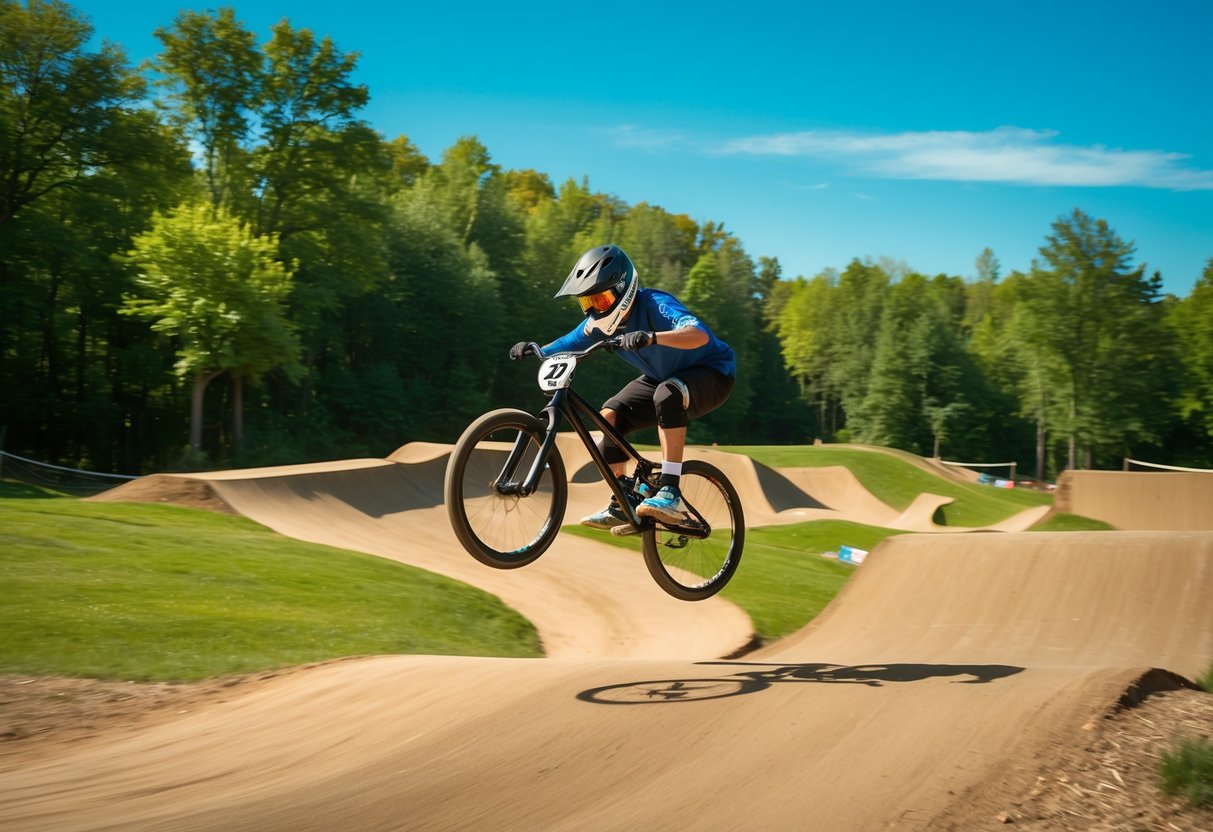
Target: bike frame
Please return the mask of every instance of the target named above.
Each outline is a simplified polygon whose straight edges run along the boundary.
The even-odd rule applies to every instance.
[[[652,527],[652,521],[640,518],[586,425],[586,420],[602,431],[635,465],[633,476],[651,484],[653,472],[660,465],[643,456],[624,438],[623,434],[581,395],[571,388],[571,382],[575,367],[567,372],[558,365],[552,368],[548,387],[541,384],[550,401],[537,417],[543,424],[544,436],[530,469],[521,481],[514,479],[515,471],[523,456],[528,440],[524,434],[518,436],[493,487],[500,493],[526,497],[536,491],[554,445],[562,420],[566,418],[588,451],[600,474],[607,484],[630,524],[637,529]],[[681,543],[666,543],[673,546],[685,545],[688,538],[707,538],[711,533],[711,525],[684,496],[684,502],[690,515],[687,521],[676,526],[663,525],[670,531],[680,536]],[[595,343],[581,353],[567,353],[568,357],[579,360],[600,348],[619,348],[618,338]]]
[[[554,392],[539,417],[544,424],[544,439],[528,474],[518,486],[518,493],[524,497],[534,492],[545,467],[563,419],[568,421],[588,451],[599,472],[628,516],[629,521],[638,528],[642,521],[636,515],[604,455],[591,435],[586,420],[601,431],[628,456],[635,465],[636,476],[648,480],[657,464],[643,456],[584,397],[568,386]],[[525,437],[520,437],[502,472],[512,471],[523,450]]]
[[[529,472],[521,482],[513,479],[514,472],[525,449],[525,436],[519,436],[503,467],[496,484],[500,493],[515,493],[524,497],[535,492],[546,465],[563,419],[567,419],[588,451],[600,474],[611,490],[617,502],[624,510],[630,523],[638,529],[642,521],[636,514],[598,445],[593,439],[585,420],[601,431],[635,463],[634,476],[649,481],[657,464],[644,457],[584,397],[571,388],[571,374],[549,394],[549,402],[538,416],[544,427],[544,438]],[[581,353],[570,354],[579,360],[600,348],[615,346],[611,340],[596,343]]]

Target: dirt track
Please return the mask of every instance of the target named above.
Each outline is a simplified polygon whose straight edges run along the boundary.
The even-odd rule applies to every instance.
[[[653,587],[637,555],[566,538],[532,568],[500,574],[474,563],[453,542],[439,501],[443,448],[408,447],[388,462],[372,460],[195,477],[195,493],[291,535],[404,560],[492,590],[536,622],[550,657],[540,660],[393,656],[335,663],[269,680],[249,692],[141,730],[102,737],[0,770],[0,828],[7,830],[668,829],[1001,829],[1009,794],[1026,794],[1041,765],[1071,746],[1137,686],[1168,688],[1213,664],[1213,532],[986,533],[897,536],[878,548],[832,606],[806,630],[737,661],[718,661],[750,637],[746,617],[725,601],[683,605]],[[747,460],[711,454],[740,486],[751,524],[783,522],[881,509],[862,494],[805,492],[809,477],[757,470]],[[158,499],[181,484],[149,478],[127,489],[127,498]],[[602,486],[575,485],[569,515],[598,506]]]

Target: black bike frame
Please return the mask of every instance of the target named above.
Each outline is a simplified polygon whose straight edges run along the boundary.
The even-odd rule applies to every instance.
[[[642,521],[636,515],[619,482],[583,420],[587,420],[600,430],[636,464],[636,475],[648,481],[656,463],[644,457],[581,395],[568,386],[554,392],[539,417],[545,424],[545,436],[529,472],[519,487],[519,493],[525,496],[535,491],[544,470],[563,418],[567,419],[587,449],[600,474],[610,487],[620,507],[627,513],[629,522],[638,527]],[[526,436],[521,436],[503,470],[511,472],[525,445]]]
[[[495,483],[496,490],[503,494],[515,494],[525,497],[536,491],[554,445],[562,418],[566,418],[585,446],[600,473],[632,526],[638,529],[652,522],[640,518],[583,420],[587,420],[599,429],[635,463],[634,476],[652,484],[652,474],[659,464],[644,457],[586,399],[566,384],[550,394],[549,402],[538,417],[544,424],[544,436],[530,470],[521,482],[514,479],[514,474],[530,440],[528,434],[520,433]],[[687,522],[666,528],[680,535],[683,542],[688,538],[705,538],[711,534],[711,524],[683,497],[689,516]],[[601,341],[575,356],[581,359],[600,348],[618,348],[618,341]]]

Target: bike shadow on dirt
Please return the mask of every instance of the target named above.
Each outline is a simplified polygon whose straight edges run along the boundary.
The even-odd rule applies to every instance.
[[[580,692],[576,699],[597,704],[644,704],[701,701],[757,693],[776,684],[795,683],[852,684],[875,687],[893,684],[918,682],[936,678],[954,677],[952,684],[988,684],[1022,672],[1024,667],[993,664],[942,664],[904,663],[849,665],[814,663],[803,664],[708,662],[699,665],[731,668],[731,672],[718,677],[641,681],[599,687]]]

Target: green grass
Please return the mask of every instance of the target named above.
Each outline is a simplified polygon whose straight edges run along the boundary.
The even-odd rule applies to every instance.
[[[747,529],[743,558],[737,572],[721,594],[744,610],[754,623],[756,633],[765,642],[773,641],[798,630],[818,615],[843,586],[857,567],[821,556],[825,552],[836,552],[842,544],[869,550],[881,540],[899,532],[845,521],[824,520],[792,525]],[[571,525],[562,530],[575,535],[604,542],[635,551],[639,557],[638,538],[623,538],[584,527]],[[644,569],[638,559],[637,568]]]
[[[1114,529],[1111,525],[1103,521],[1078,515],[1065,513],[1057,513],[1049,516],[1042,522],[1032,527],[1029,531],[1101,531]]]
[[[1182,797],[1192,806],[1198,808],[1213,807],[1213,740],[1206,738],[1181,740],[1172,750],[1163,753],[1159,763],[1163,791],[1170,795]]]
[[[1199,808],[1213,808],[1213,739],[1203,738],[1179,740],[1169,751],[1165,751],[1158,762],[1162,788],[1165,793],[1186,799],[1191,806]],[[1213,664],[1206,672],[1194,681],[1205,693],[1213,693]]]
[[[53,674],[110,679],[177,681],[256,671],[353,655],[396,653],[515,656],[541,656],[541,648],[532,625],[493,596],[453,581],[381,558],[300,542],[274,533],[246,519],[173,506],[85,502],[6,484],[0,492],[0,644],[0,673]]]
[[[725,446],[717,450],[744,454],[771,468],[844,466],[850,469],[868,491],[895,510],[905,510],[921,493],[932,493],[953,498],[953,502],[941,508],[936,521],[944,525],[963,527],[980,527],[999,522],[1027,508],[1051,504],[1052,497],[1045,493],[1024,489],[1004,489],[986,485],[956,481],[933,474],[891,453],[873,450],[827,446]],[[815,495],[827,503],[829,495]]]

